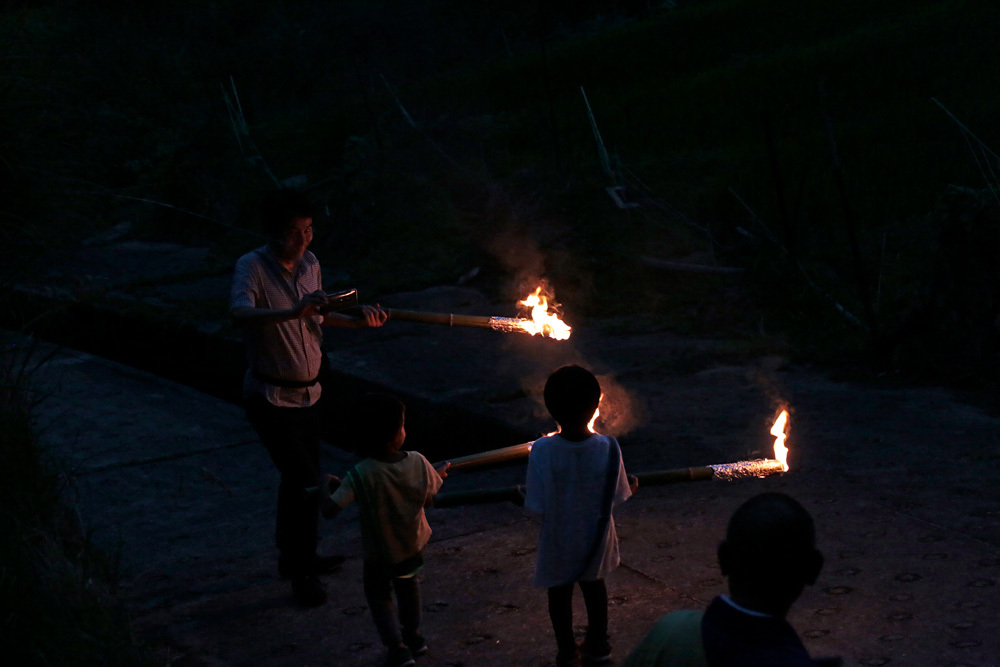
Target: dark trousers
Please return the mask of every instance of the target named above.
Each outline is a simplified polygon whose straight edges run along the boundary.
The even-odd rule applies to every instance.
[[[372,561],[365,560],[363,579],[365,596],[380,638],[385,646],[393,648],[405,642],[414,640],[418,633],[421,620],[421,601],[419,583],[416,575],[404,578],[394,577],[391,570]],[[398,605],[398,625],[392,598],[392,589],[394,589]]]
[[[576,643],[573,628],[572,600],[575,584],[572,583],[548,588],[548,608],[559,652],[572,652],[576,650]],[[586,635],[588,642],[599,645],[607,640],[608,616],[608,601],[606,585],[603,579],[578,582],[583,595],[588,618],[588,629]]]
[[[280,474],[276,516],[276,541],[280,554],[280,567],[285,574],[293,578],[309,573],[309,564],[315,558],[318,541],[318,501],[306,493],[307,488],[316,484],[320,470],[320,412],[317,405],[304,408],[276,407],[259,394],[255,394],[246,399],[245,406],[248,420],[256,431]]]

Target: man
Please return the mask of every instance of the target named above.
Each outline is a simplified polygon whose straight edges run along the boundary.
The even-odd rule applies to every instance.
[[[782,493],[762,493],[746,501],[731,517],[724,542],[718,548],[718,558],[722,574],[728,578],[729,594],[715,598],[704,612],[689,610],[675,612],[662,618],[623,663],[623,667],[761,667],[834,667],[841,664],[839,658],[811,659],[797,634],[784,617],[806,586],[815,583],[823,564],[823,557],[815,547],[815,532],[812,517],[797,501]]]
[[[324,311],[328,299],[322,290],[320,266],[315,256],[307,249],[313,237],[311,202],[300,192],[281,188],[266,195],[261,206],[261,220],[269,243],[241,257],[236,263],[230,298],[230,314],[234,325],[244,330],[249,366],[244,382],[245,411],[280,474],[276,522],[276,539],[279,552],[279,571],[283,578],[290,579],[295,599],[305,606],[316,606],[326,601],[326,593],[317,576],[340,565],[342,556],[320,557],[315,553],[318,541],[318,502],[305,494],[306,488],[326,481],[320,474],[320,416],[317,402],[321,396],[320,371],[327,360],[321,350],[322,327],[380,327],[388,315],[381,309],[363,305],[359,317]]]

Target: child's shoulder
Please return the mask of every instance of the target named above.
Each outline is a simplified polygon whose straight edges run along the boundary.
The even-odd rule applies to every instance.
[[[554,434],[541,437],[533,443],[531,453],[540,454],[547,452],[563,452],[568,453],[592,450],[605,450],[609,447],[617,446],[617,440],[613,437],[595,433],[582,441],[574,441],[566,439],[558,434]]]
[[[405,450],[404,452],[406,455],[404,461],[412,465],[431,465],[428,459],[421,453],[415,450]]]

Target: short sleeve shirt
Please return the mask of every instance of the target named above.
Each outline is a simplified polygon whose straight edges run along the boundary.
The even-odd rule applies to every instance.
[[[355,465],[332,496],[333,501],[342,508],[355,501],[359,502],[362,542],[365,558],[389,565],[400,563],[422,551],[430,538],[431,530],[425,516],[424,508],[428,501],[441,487],[441,478],[424,456],[418,452],[408,451],[403,459],[392,464],[366,458]]]
[[[620,563],[617,538],[613,518],[609,517],[603,533],[599,534],[610,464],[616,459],[617,467],[613,490],[612,506],[621,503],[631,496],[618,442],[614,437],[596,434],[581,442],[571,442],[557,434],[538,439],[533,445],[529,457],[526,485],[525,508],[542,514],[536,562],[535,584],[542,587],[550,587],[582,580],[593,580],[602,578]]]
[[[254,370],[266,377],[294,381],[309,381],[318,376],[322,358],[322,315],[244,329],[249,367],[244,383],[244,396],[260,392],[272,404],[283,407],[308,407],[319,399],[321,391],[319,384],[303,388],[279,387],[259,380],[252,375]],[[241,256],[235,266],[230,296],[230,310],[243,306],[266,309],[286,309],[294,307],[302,297],[321,288],[321,274],[319,262],[311,252],[306,251],[293,272],[286,270],[268,245]]]

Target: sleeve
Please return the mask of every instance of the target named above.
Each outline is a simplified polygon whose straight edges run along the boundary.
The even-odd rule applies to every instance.
[[[423,455],[418,452],[416,452],[422,461],[425,469],[427,480],[428,480],[427,487],[426,497],[434,496],[441,487],[443,482],[440,476],[429,461]]]
[[[704,667],[707,663],[705,658],[700,626],[703,612],[692,610],[682,610],[661,617],[648,633],[626,658],[621,667],[657,667],[661,666],[680,667]]]
[[[312,261],[310,265],[311,287],[309,291],[321,290],[323,289],[322,272],[320,264],[315,255],[312,255]],[[306,251],[311,253],[311,251]]]
[[[230,310],[240,307],[256,307],[259,301],[260,291],[257,268],[251,255],[247,254],[241,257],[235,265],[229,303]]]
[[[623,459],[619,444],[615,438],[610,438],[611,441],[610,446],[614,447],[619,449],[619,468],[617,482],[613,504],[616,505],[621,504],[631,497],[632,492],[628,482],[627,475]]]
[[[354,482],[357,473],[352,468],[344,477],[340,486],[334,492],[331,497],[334,503],[342,509],[356,500],[356,490],[354,487]]]
[[[544,452],[539,452],[537,448],[533,446],[529,455],[526,478],[525,508],[536,513],[544,513],[545,508],[544,495],[545,488],[543,471],[544,467],[542,456]]]

